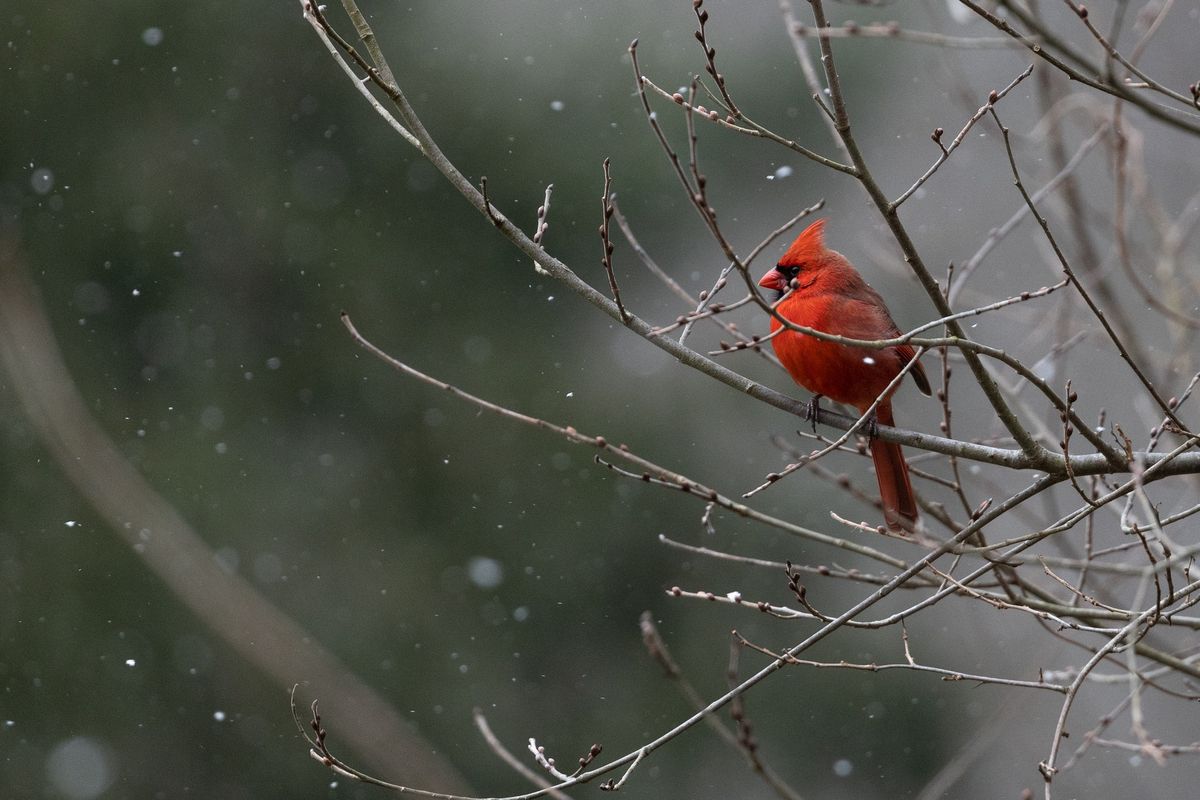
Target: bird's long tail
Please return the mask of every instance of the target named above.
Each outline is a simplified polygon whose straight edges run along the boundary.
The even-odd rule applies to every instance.
[[[871,452],[877,476],[886,524],[893,532],[912,532],[915,528],[919,514],[910,479],[907,465],[900,445],[873,438],[870,444]],[[895,426],[890,402],[884,402],[877,408],[877,422],[882,425]]]

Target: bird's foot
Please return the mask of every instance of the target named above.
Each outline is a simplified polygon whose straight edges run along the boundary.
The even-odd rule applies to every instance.
[[[814,394],[806,406],[805,417],[811,424],[813,433],[817,433],[817,423],[820,412],[820,400],[822,395],[818,394]]]
[[[878,437],[879,429],[878,417],[874,414],[871,414],[867,419],[864,427],[869,443],[873,442]]]

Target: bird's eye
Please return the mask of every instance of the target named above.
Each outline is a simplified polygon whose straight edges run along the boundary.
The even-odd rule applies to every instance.
[[[777,265],[777,268],[787,280],[791,280],[797,276],[801,268],[800,266],[791,265],[787,266],[781,265]]]

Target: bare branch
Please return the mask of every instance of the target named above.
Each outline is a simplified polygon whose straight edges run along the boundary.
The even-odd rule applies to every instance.
[[[628,324],[631,318],[623,304],[612,264],[612,254],[614,247],[609,236],[609,224],[614,211],[611,198],[611,185],[610,160],[606,157],[603,163],[604,184],[602,195],[602,220],[599,231],[602,242],[602,258],[601,262],[607,275],[611,291],[622,322]]]

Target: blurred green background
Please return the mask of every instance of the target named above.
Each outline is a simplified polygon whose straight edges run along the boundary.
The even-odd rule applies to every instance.
[[[117,447],[201,535],[221,565],[244,577],[387,700],[481,795],[524,791],[527,785],[489,751],[471,723],[471,708],[482,708],[498,735],[519,753],[532,735],[568,764],[596,740],[615,756],[672,727],[688,710],[642,647],[636,619],[649,608],[679,660],[706,698],[724,691],[730,627],[775,648],[798,639],[800,626],[665,596],[672,584],[788,603],[783,575],[693,558],[659,544],[658,534],[778,560],[827,564],[840,556],[718,515],[716,538],[703,533],[695,500],[619,477],[592,462],[592,452],[492,416],[397,374],[356,348],[337,320],[344,308],[368,338],[420,369],[512,408],[631,445],[637,453],[736,495],[786,461],[768,441],[797,422],[687,371],[538,274],[360,99],[302,19],[298,3],[9,3],[0,12],[0,223],[28,266],[80,394]],[[5,375],[0,401],[0,789],[3,797],[375,797],[384,793],[341,780],[310,760],[290,718],[286,687],[253,668],[176,600],[66,479],[32,429]],[[689,2],[450,2],[365,4],[403,88],[444,150],[472,180],[486,174],[493,202],[530,231],[547,182],[555,185],[545,245],[595,285],[604,286],[598,235],[602,159],[610,157],[619,203],[650,254],[693,293],[710,284],[724,262],[686,202],[639,109],[626,47],[637,36],[644,71],[672,90],[703,69]],[[1003,710],[1010,691],[948,687],[920,676],[795,670],[778,675],[746,700],[765,759],[809,797],[912,797],[973,737],[983,735],[992,768],[976,768],[968,796],[1014,797],[1039,781],[1034,768],[1057,703],[1025,708],[1020,723],[1039,733],[1028,743]],[[914,282],[907,280],[858,189],[776,147],[703,128],[699,151],[725,231],[743,252],[804,206],[826,199],[830,239],[888,292],[902,328],[929,313]],[[853,42],[839,52],[858,127],[888,189],[902,190],[935,155],[926,137],[935,124],[954,130],[990,90],[1009,82],[1028,60],[1012,50],[973,53],[964,73],[943,52],[885,42]],[[775,3],[711,3],[710,33],[736,98],[756,121],[834,154],[805,89]],[[912,203],[910,221],[935,265],[966,254],[1017,200],[1001,191],[964,202],[981,169],[1004,166],[995,150],[973,152]],[[736,754],[700,727],[644,764],[624,793],[634,797],[769,797]],[[993,628],[998,651],[963,651],[933,614],[913,624],[928,660],[1034,675],[1020,638],[1028,629],[961,607]],[[641,316],[665,323],[682,311],[619,239],[615,262],[626,302]],[[826,510],[809,502],[829,487],[802,480],[760,498],[762,510],[828,528]],[[941,3],[830,7],[838,19],[901,19],[918,27],[950,27]],[[898,636],[842,633],[816,650],[820,659],[889,660],[899,656]],[[904,390],[901,423],[935,431],[938,411]],[[726,363],[791,393],[790,381],[744,354]],[[297,665],[301,698],[335,702],[338,685],[313,686]],[[1073,776],[1079,788],[1132,779],[1118,761],[1115,773]],[[400,781],[425,752],[399,752],[384,776]],[[860,595],[859,589],[817,583],[831,609]],[[677,145],[685,143],[669,104],[657,103]],[[333,746],[355,719],[326,717]],[[1037,112],[1013,102],[1010,121],[1028,127]],[[842,497],[840,510],[857,519],[872,513]],[[692,345],[711,350],[719,337],[701,329]],[[336,2],[329,16],[349,35]],[[743,674],[763,659],[743,654]],[[766,327],[747,313],[743,329]]]

